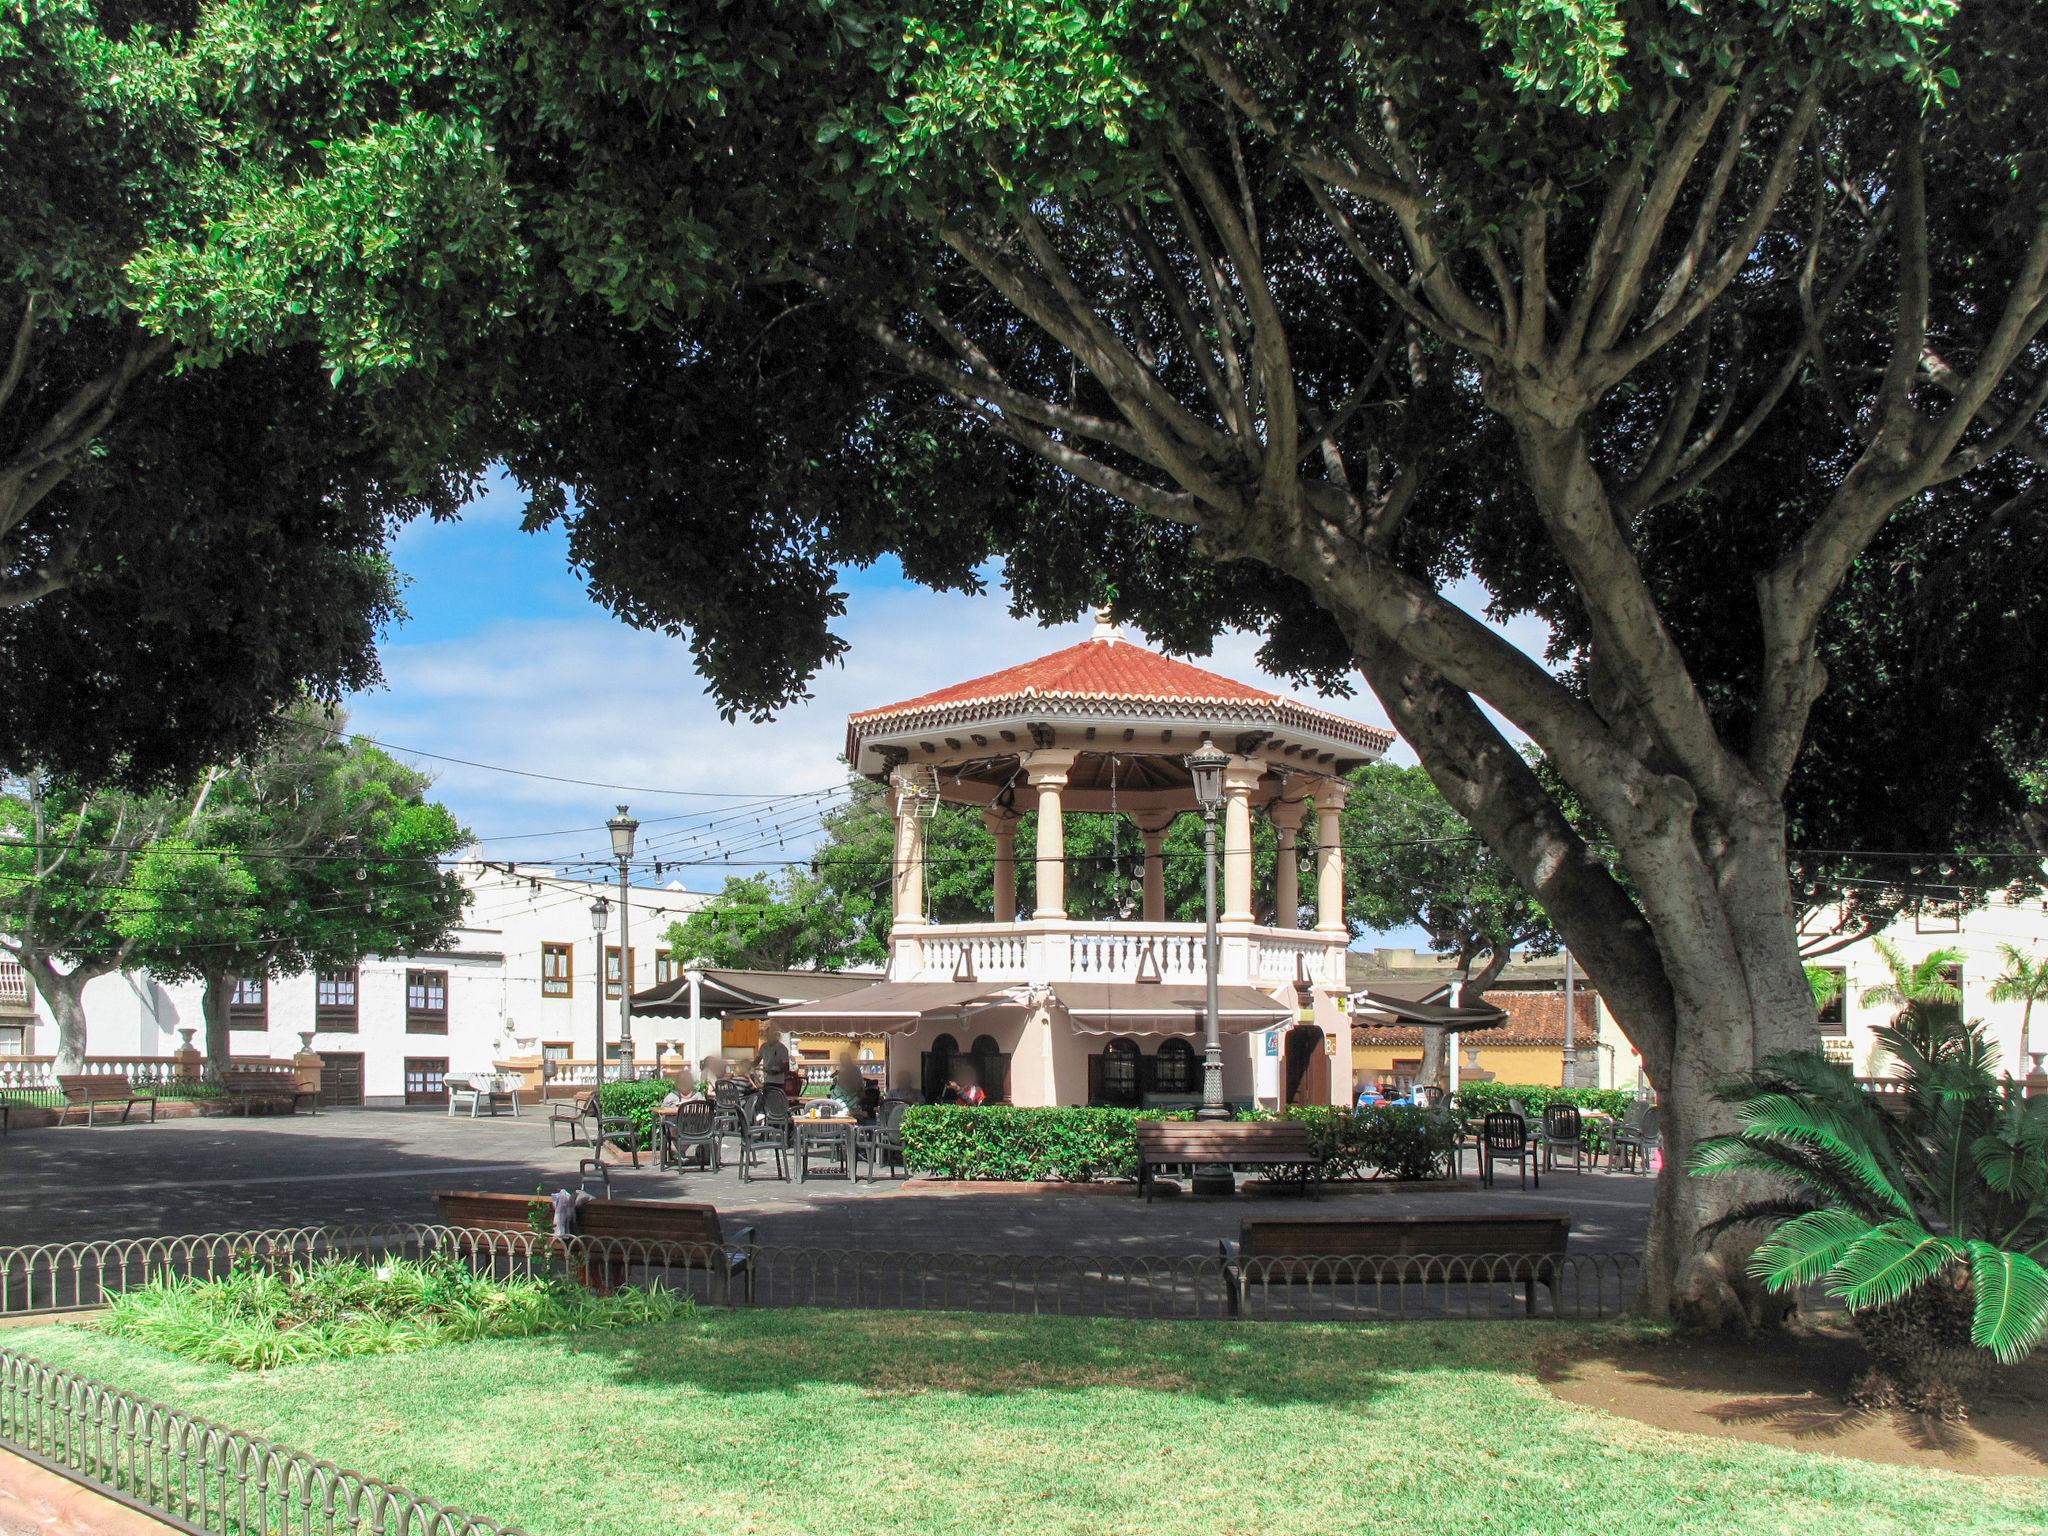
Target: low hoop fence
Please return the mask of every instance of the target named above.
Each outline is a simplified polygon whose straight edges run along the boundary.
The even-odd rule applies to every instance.
[[[276,1268],[335,1259],[445,1258],[501,1276],[561,1274],[601,1289],[658,1284],[716,1305],[954,1311],[1040,1315],[1321,1320],[1532,1316],[1578,1319],[1613,1318],[1631,1305],[1641,1273],[1636,1255],[1600,1252],[1231,1260],[1224,1254],[1110,1256],[1035,1252],[963,1252],[681,1243],[639,1239],[571,1237],[419,1224],[380,1224],[127,1239],[0,1249],[0,1317],[59,1314],[103,1307],[113,1295],[157,1279],[220,1279],[245,1262]]]
[[[183,1531],[211,1536],[519,1536],[518,1530],[416,1494],[402,1487],[132,1394],[31,1357],[0,1348],[0,1446]]]

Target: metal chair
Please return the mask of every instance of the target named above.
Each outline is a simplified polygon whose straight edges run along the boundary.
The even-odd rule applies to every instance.
[[[793,1124],[787,1095],[780,1087],[770,1087],[760,1092],[758,1118],[750,1117],[742,1130],[740,1177],[743,1182],[749,1181],[759,1153],[765,1151],[773,1153],[778,1179],[788,1180],[788,1160]]]
[[[885,1099],[875,1123],[855,1128],[856,1178],[859,1163],[865,1159],[869,1167],[871,1181],[875,1170],[885,1162],[893,1163],[900,1168],[904,1167],[901,1122],[910,1105],[906,1097]]]
[[[567,1126],[569,1130],[567,1145],[573,1146],[589,1144],[582,1122],[597,1117],[597,1099],[595,1093],[568,1100],[560,1099],[550,1100],[548,1122],[551,1145],[560,1145],[555,1134],[558,1127]]]
[[[1641,1171],[1648,1171],[1651,1155],[1660,1145],[1659,1109],[1646,1101],[1637,1101],[1625,1114],[1622,1124],[1610,1134],[1610,1169],[1618,1162],[1625,1168],[1634,1166],[1640,1160]]]
[[[715,1172],[723,1167],[722,1139],[716,1106],[709,1103],[696,1102],[683,1104],[667,1121],[665,1156],[667,1166],[682,1166],[686,1150],[704,1151],[707,1166]]]
[[[1419,1085],[1415,1090],[1416,1101],[1423,1107],[1433,1109],[1442,1107],[1446,1091],[1438,1084]]]
[[[1541,1135],[1541,1149],[1545,1165],[1555,1169],[1559,1152],[1570,1151],[1574,1171],[1583,1171],[1582,1119],[1578,1108],[1567,1104],[1550,1104],[1544,1108]]]
[[[1529,1136],[1527,1123],[1521,1115],[1510,1112],[1492,1112],[1485,1115],[1481,1130],[1480,1158],[1483,1184],[1490,1187],[1494,1181],[1494,1164],[1498,1161],[1511,1161],[1517,1165],[1520,1187],[1527,1188],[1532,1181],[1540,1189],[1540,1172]]]

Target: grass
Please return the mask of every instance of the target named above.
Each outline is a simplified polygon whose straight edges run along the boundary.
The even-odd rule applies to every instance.
[[[193,1359],[244,1369],[264,1369],[316,1360],[398,1353],[441,1345],[573,1330],[597,1330],[673,1320],[690,1311],[690,1301],[667,1291],[626,1290],[600,1298],[579,1285],[543,1278],[492,1279],[450,1261],[390,1261],[374,1267],[350,1259],[273,1269],[247,1262],[219,1281],[163,1280],[139,1287],[116,1298],[102,1326],[108,1333]]]
[[[1557,1402],[1536,1380],[1543,1352],[1598,1347],[1603,1329],[1542,1324],[1236,1325],[769,1310],[705,1311],[667,1325],[481,1343],[249,1373],[181,1358],[90,1326],[52,1325],[7,1331],[0,1343],[548,1536],[914,1532],[929,1536],[1022,1532],[1387,1533],[1398,1536],[1634,1531],[1722,1536],[2038,1532],[2048,1527],[2048,1484],[1911,1470],[1655,1430]]]

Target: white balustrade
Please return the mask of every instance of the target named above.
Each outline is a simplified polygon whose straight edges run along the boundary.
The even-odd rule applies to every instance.
[[[1203,929],[1198,924],[1054,920],[1011,924],[927,925],[899,939],[889,972],[894,980],[948,981],[957,978],[999,984],[1072,980],[1131,982],[1146,978],[1176,985],[1202,981],[1207,973]],[[1315,985],[1334,988],[1343,985],[1343,944],[1308,932],[1232,925],[1220,933],[1219,978],[1226,984],[1276,985],[1305,978]]]
[[[54,1088],[54,1058],[47,1056],[24,1056],[0,1056],[0,1090],[26,1090]]]

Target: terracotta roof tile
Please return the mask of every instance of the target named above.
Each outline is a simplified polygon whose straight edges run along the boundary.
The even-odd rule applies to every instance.
[[[1091,638],[1040,658],[892,704],[849,715],[850,750],[877,728],[911,722],[927,725],[958,719],[986,718],[992,705],[1090,702],[1113,706],[1156,704],[1215,705],[1237,715],[1249,707],[1323,731],[1377,753],[1393,743],[1392,732],[1362,724],[1120,639]]]

